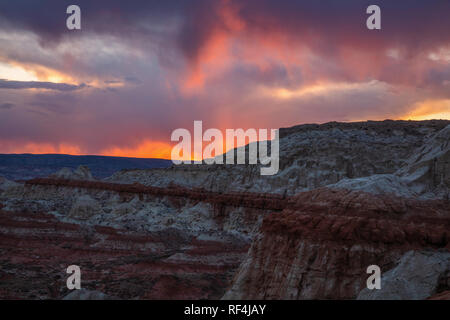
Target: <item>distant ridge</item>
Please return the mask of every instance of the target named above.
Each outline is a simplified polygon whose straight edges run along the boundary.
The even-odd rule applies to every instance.
[[[173,163],[169,160],[164,159],[148,158],[114,157],[106,156],[86,155],[78,156],[62,154],[0,154],[0,175],[10,180],[21,180],[47,176],[65,167],[75,169],[81,165],[88,166],[95,178],[104,178],[109,176],[118,171],[125,169],[140,169],[163,168],[170,167]]]

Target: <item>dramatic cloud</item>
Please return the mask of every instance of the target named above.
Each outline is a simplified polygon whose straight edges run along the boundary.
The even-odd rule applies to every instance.
[[[432,117],[450,118],[450,80],[450,1],[377,1],[382,11],[382,30],[366,29],[366,9],[370,1],[209,0],[139,1],[77,1],[82,13],[82,30],[69,31],[65,26],[66,8],[73,2],[57,0],[35,1],[16,0],[0,3],[0,80],[1,113],[0,122],[0,152],[61,152],[143,156],[168,156],[170,148],[170,132],[179,127],[191,128],[194,120],[203,120],[205,126],[218,128],[257,127],[275,128],[310,122],[398,119],[402,118],[421,119]]]
[[[9,103],[1,103],[0,105],[0,109],[10,109],[15,106],[13,105],[15,104]]]
[[[63,91],[72,91],[81,89],[85,87],[85,84],[77,85],[72,85],[64,83],[41,82],[35,81],[11,81],[0,79],[0,89],[45,89]]]

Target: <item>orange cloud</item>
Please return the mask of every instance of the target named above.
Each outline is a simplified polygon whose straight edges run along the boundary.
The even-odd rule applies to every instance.
[[[189,61],[187,72],[182,81],[182,86],[184,93],[189,93],[201,91],[209,80],[219,77],[236,65],[243,64],[251,65],[263,72],[267,71],[275,64],[283,65],[287,71],[289,77],[292,76],[292,68],[301,66],[303,74],[311,74],[315,72],[314,68],[309,66],[309,61],[314,58],[310,49],[304,43],[294,40],[292,35],[288,35],[281,30],[272,28],[262,31],[249,29],[246,21],[239,16],[239,5],[235,2],[223,0],[216,10],[216,16],[220,22],[213,26],[194,59]]]
[[[232,54],[231,54],[233,38],[240,32],[244,30],[246,25],[244,21],[238,16],[237,12],[238,8],[228,0],[223,0],[216,10],[217,15],[223,24],[219,27],[215,27],[211,32],[207,41],[201,49],[195,60],[189,66],[189,71],[183,87],[186,92],[202,89],[207,79],[223,72],[232,62]]]

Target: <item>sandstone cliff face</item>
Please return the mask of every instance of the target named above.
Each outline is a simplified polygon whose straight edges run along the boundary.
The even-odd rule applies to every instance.
[[[326,188],[303,193],[289,200],[289,204],[283,212],[271,214],[264,219],[259,235],[254,240],[247,256],[234,277],[233,284],[224,296],[224,299],[354,299],[365,286],[367,277],[366,268],[375,263],[385,272],[393,268],[406,251],[423,249],[444,250],[439,259],[448,259],[448,251],[450,247],[450,207],[447,201],[423,201],[376,195],[356,191],[332,190]],[[419,286],[410,286],[418,292],[409,292],[407,287],[398,297],[405,298],[425,298],[438,290],[438,281],[423,285],[428,288],[421,290]],[[436,265],[430,258],[428,267],[434,270],[435,279],[449,271],[449,264]],[[420,270],[424,265],[419,263],[411,266],[419,283],[427,275],[426,270]],[[393,286],[394,277],[388,273],[384,284],[386,287]]]
[[[99,299],[99,295],[80,295],[76,293],[66,296],[70,293],[66,286],[66,267],[75,264],[81,268],[81,285],[83,289],[100,291],[107,295],[127,299],[216,299],[221,297],[233,273],[246,253],[248,246],[230,238],[220,241],[215,241],[185,234],[180,230],[167,228],[164,232],[145,232],[131,231],[126,229],[65,222],[50,214],[27,212],[9,212],[0,210],[0,296],[4,299],[60,299],[64,297],[68,299]]]
[[[97,233],[102,233],[100,225],[112,227],[111,246],[116,249],[123,248],[127,254],[136,254],[133,248],[143,244],[136,237],[121,239],[124,227],[127,232],[143,232],[141,237],[155,239],[154,233],[173,229],[182,238],[209,241],[222,250],[201,248],[185,251],[181,249],[186,243],[163,258],[166,263],[194,265],[202,278],[212,265],[223,271],[221,289],[214,292],[216,298],[228,286],[224,299],[354,299],[365,286],[367,266],[377,264],[386,272],[395,267],[402,256],[409,250],[444,250],[442,254],[449,250],[450,206],[447,200],[421,200],[374,194],[342,189],[321,188],[286,198],[261,194],[223,194],[180,188],[161,188],[85,181],[37,179],[27,183],[23,188],[21,205],[27,202],[29,208],[59,209],[54,218],[67,223],[83,220],[81,226],[94,227]],[[448,288],[446,275],[449,271],[448,264],[436,269],[432,258],[427,266],[432,270],[436,280],[424,286],[414,294],[404,291],[399,293],[400,297],[426,297]],[[140,293],[137,297],[168,297],[167,286],[176,287],[181,280],[173,277],[174,269],[165,263],[160,271],[171,276],[169,280],[163,277],[160,284],[150,292]],[[102,265],[101,257],[91,256],[89,264]],[[161,240],[154,250],[162,250],[169,245]],[[417,264],[415,271],[420,283],[420,275],[423,264]],[[105,242],[94,241],[90,246],[103,247]],[[15,229],[9,230],[6,222],[6,231],[13,235],[19,233]],[[159,202],[161,214],[152,211]],[[151,244],[144,244],[145,250],[153,250]],[[68,217],[64,215],[64,207],[70,208]],[[232,272],[241,264],[232,281]],[[7,203],[6,209],[11,209],[15,203]],[[202,215],[196,217],[197,210],[204,210]],[[25,221],[30,227],[36,222]],[[251,249],[245,254],[252,238]],[[206,250],[207,254],[196,255]]]
[[[286,203],[280,195],[244,193],[220,193],[208,192],[202,189],[190,189],[178,187],[165,188],[153,187],[148,187],[138,184],[116,184],[103,182],[57,179],[41,179],[32,180],[5,193],[5,210],[18,211],[26,209],[38,212],[51,212],[63,219],[71,218],[85,220],[89,224],[98,224],[110,226],[125,226],[130,229],[155,231],[170,227],[177,228],[189,233],[196,234],[216,232],[227,232],[246,238],[258,229],[264,215],[282,209]]]
[[[64,168],[55,173],[55,174],[51,175],[51,177],[63,179],[80,180],[94,180],[89,168],[85,166],[80,166],[75,170],[73,170],[69,168]]]
[[[442,120],[432,120],[428,121],[395,121],[347,123],[330,123],[319,125],[302,125],[286,129],[280,129],[280,172],[273,176],[261,176],[259,165],[181,165],[166,169],[138,170],[122,171],[110,177],[108,181],[127,183],[139,182],[146,185],[167,186],[173,183],[187,187],[202,187],[208,190],[221,192],[240,191],[267,192],[291,195],[316,188],[337,183],[343,179],[351,179],[383,174],[392,174],[412,161],[411,157],[418,154],[422,148],[428,145],[430,139],[449,125],[450,121]],[[409,196],[419,196],[422,190],[409,190],[405,184],[401,191]],[[450,133],[447,128],[436,142],[436,146],[450,138]],[[400,181],[393,184],[393,190],[406,182]],[[438,165],[438,173],[449,168]],[[393,176],[391,180],[402,180],[397,176]]]
[[[6,190],[14,187],[19,185],[19,184],[9,180],[3,177],[0,177],[0,193],[4,192]]]
[[[2,239],[0,247],[2,271],[0,271],[0,296],[7,298],[62,298],[68,293],[65,287],[65,267],[74,264],[81,266],[83,277],[83,288],[95,290],[124,299],[175,299],[179,298],[198,299],[220,298],[229,284],[233,274],[246,254],[253,234],[257,232],[263,217],[283,204],[282,197],[262,194],[215,194],[193,189],[146,187],[142,185],[113,184],[100,182],[49,178],[32,180],[9,190],[6,197],[0,199],[4,210],[0,210],[0,235]]]
[[[445,291],[428,298],[428,300],[450,300],[450,291]]]
[[[449,121],[402,122],[387,121],[343,124],[305,125],[281,130],[281,166],[279,175],[262,178],[258,166],[184,166],[168,169],[125,171],[103,181],[94,180],[86,167],[75,172],[64,170],[49,178],[32,180],[21,183],[0,180],[0,298],[62,298],[67,296],[65,267],[72,264],[81,265],[87,294],[71,298],[114,296],[121,298],[174,298],[299,299],[410,298],[445,297],[444,292],[450,289],[448,258],[450,233],[449,174]],[[365,293],[368,265],[380,265],[384,276],[383,291]],[[406,271],[413,277],[399,276]],[[399,281],[405,286],[394,286]]]
[[[400,299],[416,300],[425,299],[434,295],[440,284],[447,286],[447,277],[450,279],[446,273],[450,271],[450,252],[440,251],[436,252],[432,251],[409,251],[402,256],[397,263],[396,267],[388,271],[382,278],[381,289],[377,290],[370,290],[366,288],[359,293],[357,299],[364,300],[370,300],[387,299],[391,300]]]
[[[436,134],[413,154],[408,161],[407,165],[398,170],[397,175],[401,177],[417,194],[424,194],[428,193],[437,194],[442,198],[449,199],[450,193],[450,124]]]

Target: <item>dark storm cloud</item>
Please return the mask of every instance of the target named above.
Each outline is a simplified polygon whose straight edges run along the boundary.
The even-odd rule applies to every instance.
[[[66,21],[67,17],[66,10],[69,5],[75,4],[81,7],[82,21],[82,29],[91,32],[129,34],[135,32],[143,32],[147,29],[143,23],[149,19],[163,23],[167,19],[179,14],[188,5],[195,1],[181,0],[170,1],[140,0],[129,1],[113,0],[102,1],[80,0],[75,1],[57,0],[47,0],[37,1],[18,0],[14,1],[1,1],[0,6],[0,15],[3,21],[3,27],[18,28],[32,31],[38,34],[45,41],[58,40],[62,35],[67,34]]]
[[[135,84],[139,84],[143,82],[138,78],[130,76],[124,78],[125,82]]]
[[[139,72],[150,72],[146,68],[148,58],[132,56],[134,48],[147,55],[156,54],[158,66],[178,72],[178,76],[185,70],[202,64],[202,51],[220,35],[239,36],[242,40],[271,41],[282,50],[289,49],[273,40],[281,37],[296,50],[298,45],[311,49],[316,56],[326,59],[328,65],[324,67],[323,59],[306,62],[314,70],[316,79],[322,76],[348,81],[360,80],[350,66],[343,67],[342,60],[346,59],[345,49],[351,52],[362,52],[367,56],[349,57],[349,61],[365,60],[377,72],[370,76],[388,82],[407,82],[417,76],[410,74],[410,61],[421,55],[440,46],[448,46],[450,42],[450,20],[448,16],[450,1],[438,0],[431,3],[425,0],[398,1],[380,0],[376,2],[382,9],[382,31],[371,31],[366,28],[366,8],[373,2],[357,0],[338,1],[252,0],[239,1],[225,0],[121,1],[117,0],[103,1],[67,1],[55,0],[33,1],[17,0],[0,3],[0,26],[5,29],[29,31],[39,36],[41,46],[61,43],[66,39],[71,42],[86,35],[111,36],[102,46],[122,44],[131,55],[121,57],[101,52],[86,54],[82,49],[74,52],[55,53],[56,59],[50,59],[49,55],[29,54],[21,48],[26,42],[15,48],[4,48],[5,59],[28,63],[36,63],[77,76],[91,76],[108,77],[107,81],[123,81],[130,84],[144,82],[131,80],[125,72],[131,69],[133,73],[139,74],[135,79],[144,77]],[[269,84],[287,82],[279,77],[284,67],[272,59],[270,71],[261,75],[250,65],[234,65],[235,77],[242,79],[256,77],[260,83]],[[81,7],[82,27],[81,32],[67,30],[65,23],[67,6],[75,3]],[[393,46],[402,51],[402,61],[393,67],[384,53]],[[242,28],[234,29],[235,21],[243,22]],[[71,64],[66,62],[70,54]],[[299,68],[303,80],[304,72]]]
[[[14,107],[14,104],[12,103],[1,103],[0,105],[0,109],[10,109]]]
[[[314,49],[332,56],[341,45],[349,45],[355,48],[376,51],[392,45],[407,47],[411,56],[416,53],[439,44],[448,44],[450,40],[450,20],[448,16],[450,9],[450,1],[442,0],[431,2],[423,0],[402,1],[380,0],[375,3],[381,7],[382,17],[382,31],[369,31],[366,27],[366,8],[375,1],[350,0],[342,1],[329,0],[319,1],[301,1],[248,0],[227,2],[213,1],[204,6],[192,8],[186,18],[179,37],[179,43],[186,56],[191,59],[197,58],[200,50],[210,39],[217,30],[230,31],[230,26],[226,24],[217,9],[219,3],[226,3],[235,9],[236,18],[242,19],[245,23],[245,33],[256,35],[269,35],[275,32],[306,43]]]
[[[61,91],[72,91],[81,89],[86,87],[86,84],[75,85],[63,83],[42,82],[38,81],[12,81],[8,80],[0,79],[0,89],[45,89]]]
[[[237,17],[246,22],[246,32],[263,34],[275,31],[309,42],[318,49],[325,50],[330,54],[340,45],[347,43],[355,45],[354,40],[361,40],[357,46],[375,50],[381,45],[401,44],[418,51],[436,44],[450,41],[450,20],[448,16],[450,9],[450,1],[444,0],[429,1],[421,0],[396,1],[386,0],[375,1],[382,9],[382,32],[371,32],[365,28],[366,15],[365,10],[374,1],[349,0],[345,1],[325,0],[321,1],[269,0],[224,1],[216,0],[187,0],[157,1],[147,0],[123,1],[116,0],[100,1],[80,0],[76,1],[54,0],[33,1],[17,0],[0,2],[0,15],[3,21],[3,27],[19,28],[31,31],[39,35],[43,41],[55,41],[70,33],[65,27],[66,11],[67,6],[75,3],[81,7],[82,15],[82,31],[112,34],[125,37],[140,36],[150,36],[160,30],[149,26],[164,26],[176,18],[180,22],[176,41],[187,59],[197,59],[200,50],[217,29],[230,29],[220,12],[223,6],[233,7]]]

